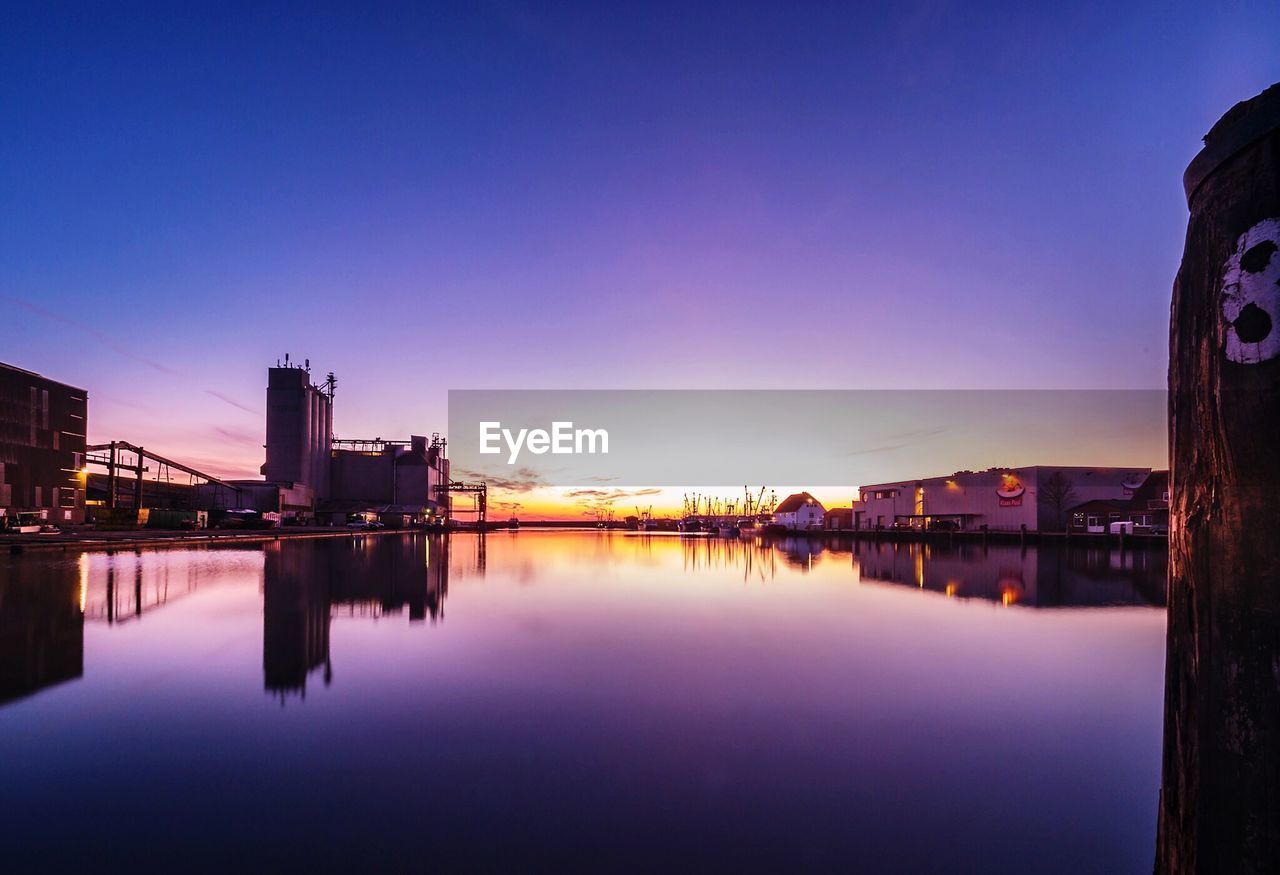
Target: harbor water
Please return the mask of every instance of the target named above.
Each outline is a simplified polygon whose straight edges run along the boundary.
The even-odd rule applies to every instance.
[[[392,535],[275,542],[241,547],[14,555],[0,557],[0,805],[8,871],[139,868],[177,871],[287,868],[432,871],[603,870],[1142,872],[1152,868],[1160,773],[1166,564],[1163,552],[1089,547],[728,539],[660,533],[526,530],[477,536]]]

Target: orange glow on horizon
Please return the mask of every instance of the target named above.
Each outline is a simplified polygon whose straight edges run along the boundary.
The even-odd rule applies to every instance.
[[[614,521],[621,522],[628,516],[637,515],[637,507],[645,512],[652,508],[653,517],[677,519],[682,516],[685,496],[694,492],[741,500],[741,492],[729,488],[719,489],[704,487],[621,487],[597,490],[578,487],[543,487],[524,492],[491,489],[489,493],[489,517],[496,521],[513,515],[522,520],[576,521],[595,522],[598,510],[607,513],[611,508]],[[807,491],[819,500],[827,510],[842,506],[848,508],[856,490],[851,486],[845,489],[806,489],[802,487],[776,487],[779,500],[792,493]],[[463,498],[457,508],[469,507]]]

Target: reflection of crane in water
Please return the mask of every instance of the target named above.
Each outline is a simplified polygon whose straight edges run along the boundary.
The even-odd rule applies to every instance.
[[[776,559],[773,547],[761,541],[700,537],[680,539],[683,556],[684,571],[694,573],[703,570],[742,567],[744,583],[754,578],[764,583],[776,576]]]
[[[195,592],[204,578],[213,576],[203,570],[207,555],[204,550],[146,551],[136,550],[128,552],[83,553],[78,562],[85,619],[93,621],[103,621],[112,625],[138,619],[146,612],[168,605]],[[219,551],[228,557],[235,556],[250,565],[255,565],[256,551]]]

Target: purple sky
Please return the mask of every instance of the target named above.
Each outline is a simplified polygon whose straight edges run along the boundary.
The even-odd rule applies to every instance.
[[[260,3],[206,14],[131,5],[130,11],[7,5],[0,17],[0,198],[0,358],[90,389],[90,439],[125,439],[223,472],[250,473],[260,463],[266,367],[287,352],[339,377],[336,429],[342,437],[393,437],[444,429],[448,387],[1159,387],[1164,381],[1169,296],[1187,217],[1179,179],[1202,134],[1229,106],[1280,78],[1275,3],[915,4],[521,4],[497,2],[298,13]]]

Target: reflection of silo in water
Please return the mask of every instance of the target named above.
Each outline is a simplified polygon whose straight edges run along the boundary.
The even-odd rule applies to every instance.
[[[83,635],[82,576],[87,576],[87,566],[81,565],[79,571],[62,563],[47,563],[22,557],[0,559],[0,704],[36,693],[40,690],[83,676]]]
[[[322,664],[326,666],[325,683],[330,681],[329,648],[330,557],[336,544],[332,542],[284,541],[269,543],[265,548],[263,609],[264,613],[263,661],[265,689],[283,697],[294,691],[304,696],[307,675]]]

